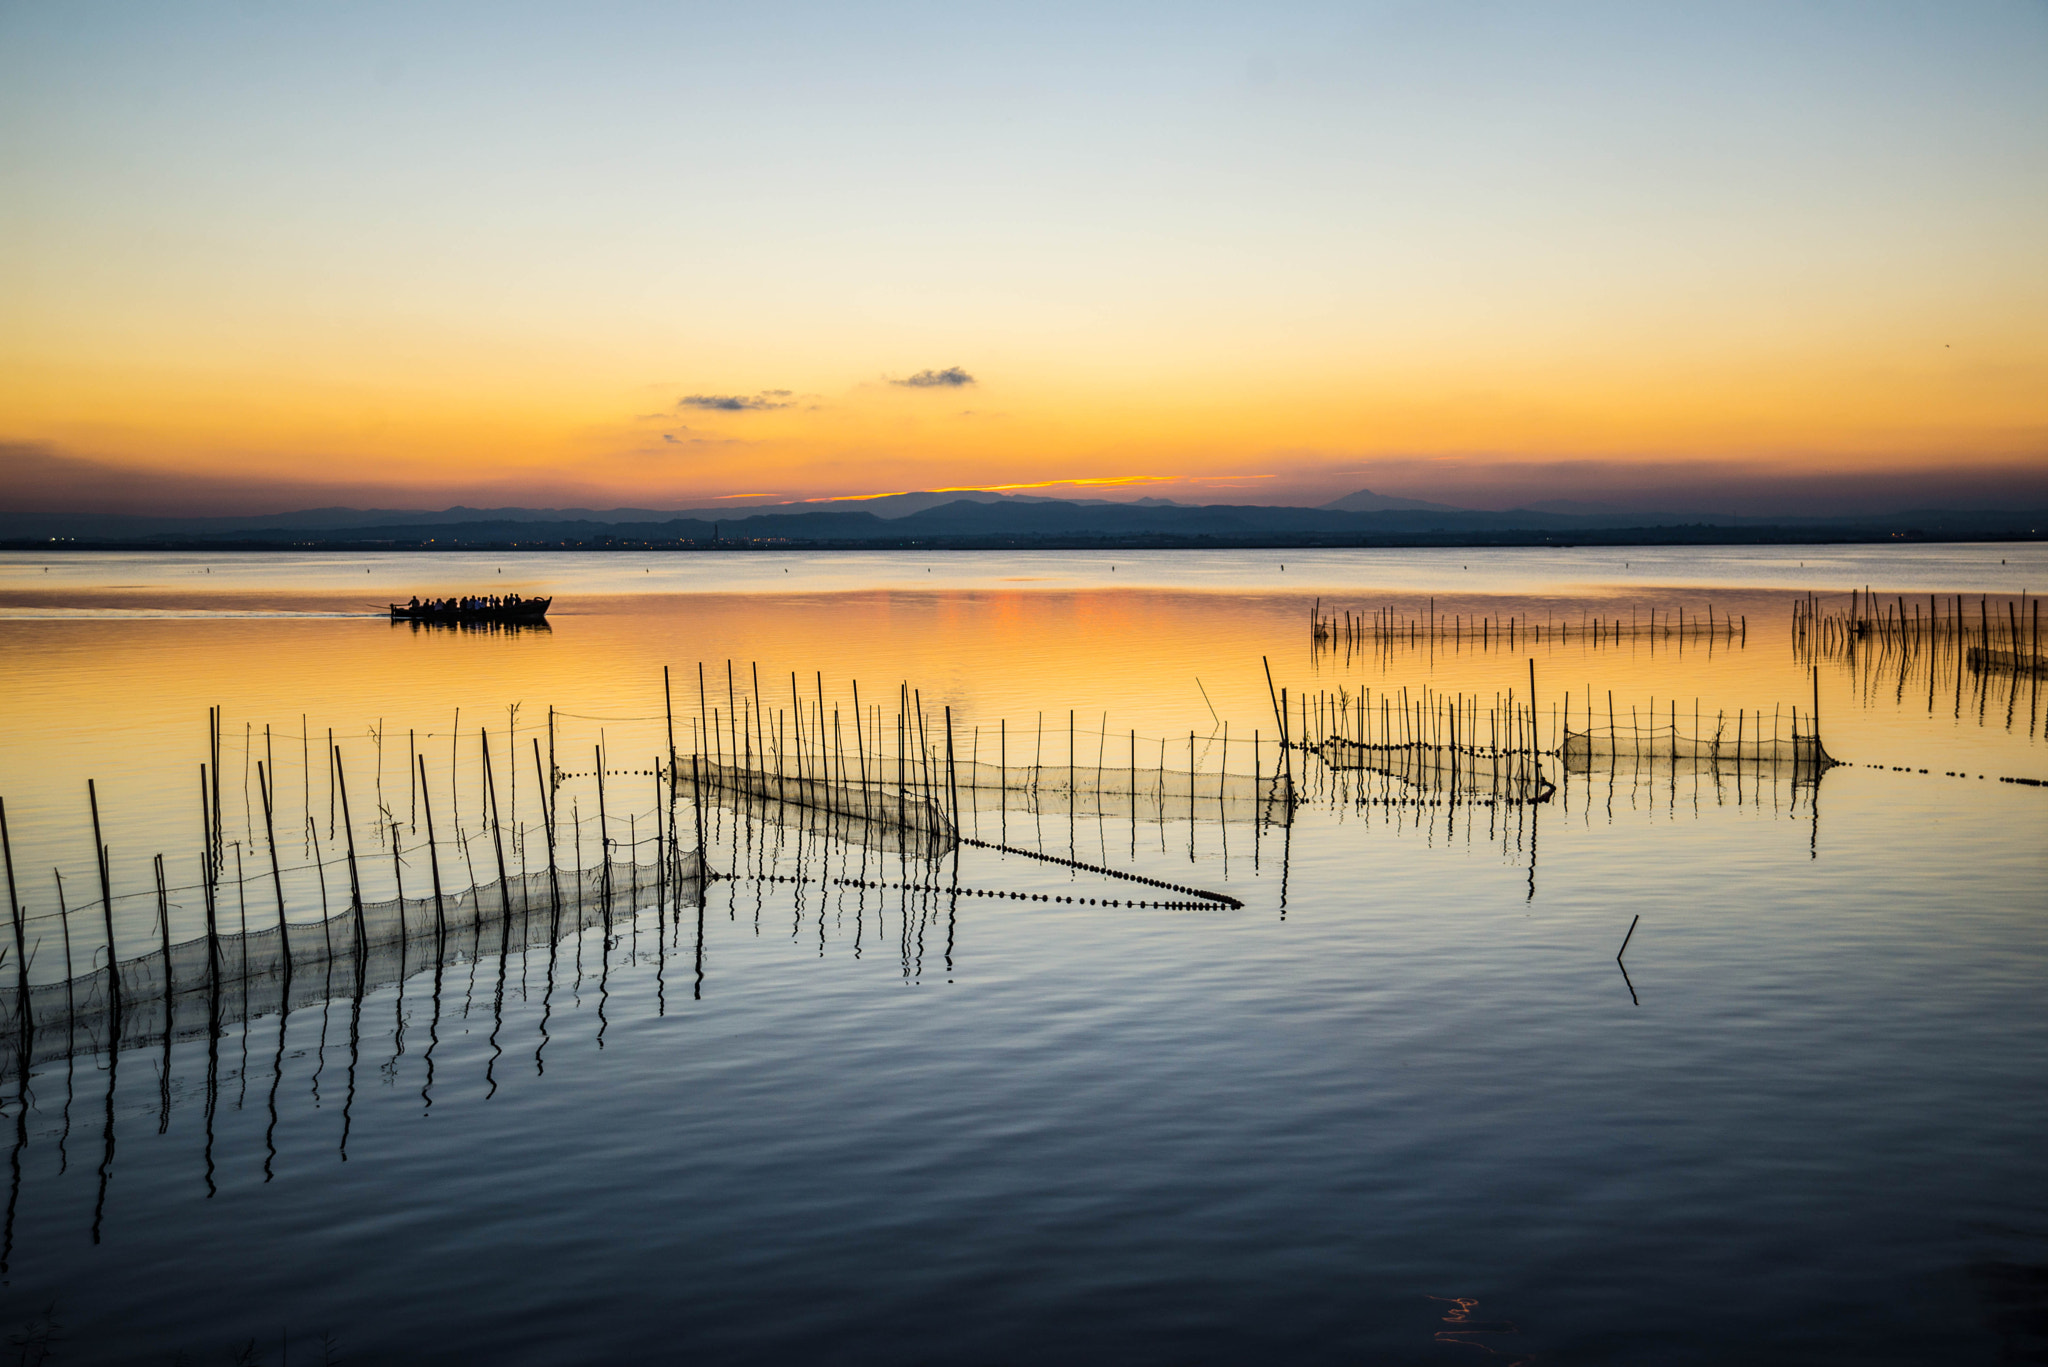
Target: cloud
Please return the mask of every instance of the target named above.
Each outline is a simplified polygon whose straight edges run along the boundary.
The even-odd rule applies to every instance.
[[[926,388],[956,388],[976,384],[975,378],[958,365],[941,370],[926,369],[906,378],[890,380],[891,384],[901,387]]]
[[[579,471],[508,470],[495,477],[457,471],[408,479],[396,471],[370,471],[351,453],[335,450],[310,460],[298,454],[274,457],[274,467],[351,471],[350,477],[330,481],[251,469],[227,470],[152,466],[129,459],[75,453],[40,443],[14,442],[0,436],[0,513],[45,513],[159,517],[247,516],[336,507],[364,509],[437,509],[460,503],[491,507],[532,503],[538,506],[597,506],[614,495]]]
[[[792,391],[784,389],[763,390],[753,396],[700,394],[685,396],[678,401],[677,407],[726,412],[763,411],[790,407]]]

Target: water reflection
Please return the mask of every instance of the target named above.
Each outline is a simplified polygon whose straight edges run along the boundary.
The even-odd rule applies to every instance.
[[[1290,800],[1266,819],[1209,815],[1209,778],[1272,778],[1275,718],[1233,700],[1214,663],[1255,614],[1231,603],[1209,625],[1143,637],[1100,680],[1117,704],[1060,716],[1085,689],[1014,703],[1040,659],[1013,645],[972,660],[1002,614],[1043,610],[993,598],[945,623],[944,649],[963,658],[953,764],[1039,770],[1035,784],[932,793],[961,837],[935,857],[761,790],[672,809],[646,792],[667,762],[661,699],[620,628],[568,617],[520,668],[580,632],[590,718],[499,709],[493,691],[549,692],[506,668],[502,639],[405,638],[412,655],[338,661],[332,745],[322,724],[210,727],[199,827],[178,723],[176,812],[160,816],[134,780],[99,784],[122,973],[149,948],[174,1005],[152,1025],[143,979],[121,978],[121,1028],[102,984],[105,902],[71,762],[31,817],[35,870],[63,867],[65,907],[38,871],[14,939],[51,1014],[3,1041],[9,1193],[0,1252],[19,1280],[101,1277],[112,1301],[182,1240],[286,1249],[283,1275],[403,1304],[451,1251],[485,1266],[500,1296],[431,1341],[489,1335],[513,1301],[548,1292],[487,1246],[502,1227],[477,1189],[514,1190],[553,1269],[595,1228],[635,1254],[600,1265],[610,1333],[667,1287],[697,1286],[716,1332],[771,1329],[792,1290],[851,1278],[833,1334],[900,1292],[911,1315],[1030,1257],[1040,1230],[1078,1270],[999,1326],[1061,1315],[1157,1253],[1117,1231],[1158,1231],[1199,1258],[1149,1266],[1176,1293],[1243,1252],[1215,1315],[1279,1324],[1332,1291],[1298,1276],[1304,1245],[1392,1287],[1400,1352],[1516,1354],[1505,1320],[1655,1342],[1644,1286],[1753,1313],[1774,1289],[1715,1268],[1786,1247],[1837,1292],[1868,1294],[1866,1249],[1899,1229],[1937,1244],[1957,1209],[2012,1199],[2039,1163],[2011,1157],[2038,1128],[2022,1071],[2039,1024],[2015,980],[2036,957],[2013,813],[2034,794],[1972,783],[1972,831],[1886,807],[1906,781],[1865,770],[1902,735],[1896,671],[1872,694],[1821,660],[1832,742],[1858,763],[1807,783],[1754,760],[1752,720],[1729,764],[1670,764],[1649,753],[1539,756],[1548,801],[1475,801],[1466,765],[1336,766],[1290,749]],[[1686,650],[1682,687],[1730,710],[1807,694],[1810,677],[1751,609],[1748,647]],[[1521,685],[1528,661],[1496,650],[1353,662],[1365,683],[1466,695]],[[332,1261],[265,1236],[280,1224],[348,1228],[371,1190],[393,1207],[355,1223],[423,1230],[416,1257]],[[742,666],[705,716],[741,767],[777,750],[767,671]],[[1936,712],[2019,757],[2028,709],[1943,689]],[[1564,1249],[1619,1294],[1591,1312],[1515,1287]],[[1864,1228],[1852,1217],[1902,1154],[1938,1152],[1947,1176]],[[1601,640],[1583,696],[1653,696],[1668,723],[1672,686]],[[772,622],[775,633],[864,636],[873,605],[833,603]],[[873,725],[845,698],[833,770],[858,774]],[[267,1274],[238,1266],[235,1297],[170,1278],[212,1325]],[[804,670],[805,735],[834,736],[831,684]],[[695,895],[649,849],[702,849]],[[1147,729],[1123,711],[1144,671],[1160,719]],[[342,785],[358,811],[355,881],[346,866]],[[594,1135],[624,1162],[555,1162]],[[1819,868],[1821,815],[1854,869]],[[876,1279],[845,1273],[863,1248],[894,1254]],[[1461,1295],[1419,1327],[1416,1297],[1451,1287]],[[81,1172],[65,1176],[74,1068]],[[435,692],[456,668],[486,712]],[[1178,785],[1114,783],[1133,760]],[[759,1235],[745,1260],[725,1258],[733,1230]],[[197,831],[217,879],[191,877]],[[349,720],[376,696],[377,732]],[[708,634],[740,620],[709,608]]]

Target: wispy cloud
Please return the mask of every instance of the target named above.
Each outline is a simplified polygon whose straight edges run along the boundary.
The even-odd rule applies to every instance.
[[[703,394],[689,395],[680,399],[677,406],[681,408],[726,412],[763,411],[790,407],[793,392],[785,389],[763,390],[753,395],[725,395]]]
[[[804,503],[818,503],[848,501],[863,501],[882,498],[895,497],[912,491],[889,491],[873,493],[821,496],[797,500]]]
[[[924,388],[959,388],[976,383],[975,378],[958,365],[941,370],[927,369],[902,379],[893,379],[889,383],[901,387]]]
[[[675,445],[697,445],[726,446],[749,445],[754,444],[738,438],[724,437],[709,437],[680,435],[688,432],[692,429],[684,428],[677,432],[663,432],[661,436],[664,443]]]

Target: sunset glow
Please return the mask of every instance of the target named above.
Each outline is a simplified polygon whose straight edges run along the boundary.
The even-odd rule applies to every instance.
[[[1316,502],[1359,488],[1480,503],[1494,485],[1582,495],[1648,470],[1666,484],[2038,470],[2048,452],[2047,20],[2036,6],[1987,5],[1938,25],[1929,10],[1867,10],[1850,23],[1772,5],[1680,12],[1292,7],[1254,25],[1218,13],[1191,19],[1163,44],[1152,16],[897,14],[869,25],[820,9],[791,18],[640,10],[590,29],[478,9],[389,22],[369,12],[29,10],[8,17],[0,52],[0,118],[11,133],[0,228],[0,434],[18,506],[119,505],[126,473],[173,502],[243,510],[320,501],[681,506],[736,499],[849,500],[884,490],[1053,490],[1195,501]]]

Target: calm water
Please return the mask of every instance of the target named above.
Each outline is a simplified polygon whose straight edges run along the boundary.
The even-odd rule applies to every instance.
[[[981,839],[1237,897],[1243,909],[1167,910],[993,897],[1147,898],[1133,883],[995,848],[965,847],[938,868],[710,808],[705,894],[505,961],[486,952],[384,989],[154,1047],[43,1064],[5,1099],[14,1173],[0,1331],[71,1361],[228,1361],[253,1338],[266,1359],[380,1361],[785,1361],[1986,1362],[2048,1359],[2048,1091],[2048,790],[1997,780],[2048,777],[2048,698],[1869,654],[1820,664],[1825,778],[1577,774],[1538,809],[1373,804],[1304,757],[1292,824],[1019,809],[969,819]],[[595,856],[595,747],[605,747],[611,818],[645,841],[672,711],[685,753],[699,714],[758,693],[771,708],[883,706],[907,683],[968,754],[1055,766],[1180,762],[1272,772],[1275,686],[1527,698],[1531,658],[1546,731],[1565,709],[1807,710],[1816,686],[1786,629],[1795,594],[2027,594],[2048,587],[2048,555],[2035,546],[1287,553],[1158,555],[60,557],[0,559],[0,772],[37,983],[64,977],[54,874],[63,873],[78,972],[105,943],[84,781],[96,779],[124,957],[159,935],[151,856],[164,853],[173,938],[199,931],[200,780],[218,704],[228,867],[222,915],[275,917],[254,764],[273,776],[290,914],[318,916],[311,856],[336,859],[326,737],[344,752],[367,898],[421,877],[420,756],[441,832],[483,833],[482,727],[489,728],[512,860],[544,865],[535,748],[555,745],[563,862]],[[1315,599],[1340,609],[1516,618],[1518,647],[1315,654],[1306,627]],[[371,603],[463,588],[559,595],[548,632],[421,632],[363,615]],[[1526,641],[1527,624],[1706,613],[1747,626],[1735,643]]]

